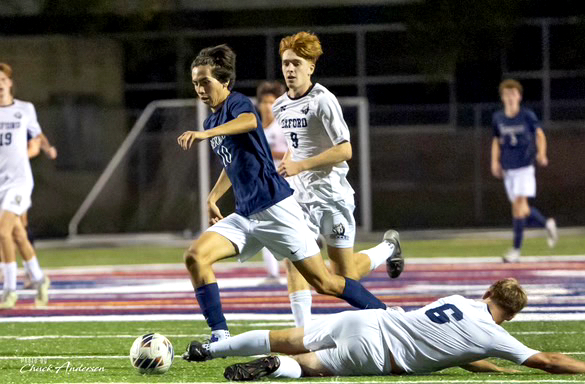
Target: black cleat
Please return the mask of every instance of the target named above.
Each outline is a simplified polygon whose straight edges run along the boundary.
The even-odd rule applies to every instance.
[[[189,362],[203,362],[209,360],[213,358],[210,353],[209,348],[209,344],[204,344],[200,342],[196,341],[192,341],[188,346],[186,352],[182,356],[183,359]]]
[[[394,251],[386,261],[386,265],[387,271],[388,276],[393,279],[400,276],[404,269],[404,259],[402,253],[400,242],[400,237],[398,232],[394,230],[389,230],[384,233],[383,240],[394,245],[395,247]]]
[[[268,356],[246,363],[236,364],[229,366],[225,369],[224,376],[227,380],[234,381],[251,381],[259,379],[275,372],[280,366],[280,359],[276,356]]]

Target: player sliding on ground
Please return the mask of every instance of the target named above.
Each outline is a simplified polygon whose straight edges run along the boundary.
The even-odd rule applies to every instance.
[[[555,219],[545,217],[537,208],[529,206],[528,199],[536,197],[536,183],[534,162],[543,167],[548,165],[546,138],[540,123],[532,110],[521,106],[523,89],[520,83],[514,80],[505,80],[500,85],[499,90],[504,109],[493,114],[492,162],[491,167],[493,176],[499,179],[503,178],[508,197],[512,205],[513,225],[514,236],[513,247],[503,258],[504,262],[518,262],[520,258],[524,227],[546,228],[548,245],[552,248],[556,245],[558,238]]]
[[[262,355],[276,352],[294,356],[268,356],[246,363],[229,366],[223,375],[228,379],[236,381],[255,380],[263,377],[276,378],[297,378],[311,376],[351,376],[425,374],[452,367],[460,367],[472,372],[502,372],[513,373],[518,371],[501,368],[483,359],[493,357],[509,360],[515,363],[553,373],[585,373],[585,363],[560,354],[539,352],[524,345],[499,325],[513,318],[527,304],[527,296],[516,280],[511,278],[497,281],[489,288],[480,301],[468,299],[458,295],[446,297],[415,311],[407,312],[399,310],[379,310],[349,311],[327,316],[312,322],[308,327],[274,331],[261,330],[248,332],[217,343],[209,344],[191,344],[190,353],[192,360],[203,361],[221,357]]]
[[[212,265],[222,259],[238,256],[241,262],[253,256],[266,246],[278,259],[290,259],[306,280],[320,293],[342,298],[356,308],[386,308],[385,304],[370,293],[357,281],[329,273],[313,235],[305,224],[301,208],[292,196],[293,191],[283,177],[278,174],[258,115],[252,102],[242,94],[232,91],[235,79],[235,53],[225,45],[202,49],[192,64],[192,81],[197,94],[203,102],[211,108],[212,113],[204,122],[204,131],[187,131],[178,138],[179,145],[185,150],[201,140],[209,139],[212,149],[218,156],[224,168],[208,197],[210,220],[213,225],[194,241],[184,255],[185,263],[196,291],[196,298],[212,332],[211,341],[221,340],[230,336],[221,305],[219,291]],[[224,218],[215,203],[233,186],[236,203],[236,212]]]
[[[20,217],[25,214],[31,205],[31,199],[34,183],[28,155],[27,135],[34,139],[42,134],[34,106],[30,103],[15,99],[13,95],[12,68],[8,65],[0,62],[0,248],[4,277],[2,298],[0,302],[0,309],[9,309],[14,307],[18,299],[16,292],[17,267],[14,241],[16,241],[21,252],[23,263],[37,290],[35,305],[40,306],[46,306],[48,302],[48,290],[50,283],[49,278],[45,276],[40,268],[34,249],[30,243]]]
[[[336,97],[321,84],[311,82],[317,61],[323,52],[320,41],[316,35],[304,31],[281,39],[279,50],[282,61],[282,72],[289,91],[277,99],[273,107],[273,113],[283,130],[287,139],[289,150],[278,168],[281,175],[287,177],[294,190],[294,198],[302,207],[305,219],[315,238],[322,234],[326,240],[329,259],[335,273],[358,281],[386,261],[389,275],[393,278],[400,276],[404,266],[398,235],[395,231],[385,232],[383,241],[378,246],[354,254],[356,226],[353,214],[355,208],[354,191],[346,178],[349,168],[347,162],[353,156],[349,130],[344,118],[341,107]],[[307,325],[311,315],[311,289],[291,263],[287,262],[291,306],[296,327]]]

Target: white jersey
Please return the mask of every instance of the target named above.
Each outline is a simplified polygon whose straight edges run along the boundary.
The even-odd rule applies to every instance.
[[[33,188],[33,178],[28,153],[28,139],[27,135],[34,138],[42,133],[33,104],[15,99],[13,104],[8,106],[0,107],[0,191],[10,189],[15,187],[22,188]]]
[[[324,87],[317,83],[304,96],[292,99],[286,93],[278,98],[273,105],[273,114],[284,132],[289,148],[292,152],[292,161],[300,161],[315,156],[337,145],[350,140],[350,134],[339,103],[334,95]],[[346,178],[349,168],[346,161],[338,164],[302,172],[290,179],[291,185],[295,191],[295,199],[301,203],[326,202],[344,200],[353,195],[354,191]]]
[[[286,153],[288,149],[287,142],[283,132],[277,120],[275,118],[264,130],[265,135],[268,143],[270,147],[271,151],[275,152]],[[274,159],[274,162],[277,169],[280,164],[281,159]]]
[[[490,357],[497,357],[521,364],[530,357],[540,352],[529,348],[513,337],[502,327],[494,322],[487,305],[480,301],[468,299],[458,295],[453,295],[436,301],[418,310],[404,313],[396,311],[376,311],[383,336],[398,366],[408,373],[428,373],[455,366],[459,366]]]

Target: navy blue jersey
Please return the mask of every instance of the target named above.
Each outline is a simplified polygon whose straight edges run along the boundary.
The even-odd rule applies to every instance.
[[[500,160],[502,168],[506,170],[525,167],[533,164],[536,156],[536,130],[541,127],[537,117],[533,111],[527,108],[521,107],[519,112],[515,117],[511,118],[507,117],[503,110],[495,112],[492,119],[493,135],[499,139],[501,154]]]
[[[293,192],[286,180],[278,174],[274,166],[272,155],[264,133],[260,119],[252,102],[245,96],[237,92],[232,92],[222,106],[205,120],[204,125],[205,130],[211,129],[233,120],[243,113],[253,113],[256,117],[258,126],[255,130],[242,134],[226,136],[217,136],[210,139],[210,143],[213,150],[219,157],[232,184],[236,202],[236,213],[246,217],[271,207],[280,201],[292,195]]]

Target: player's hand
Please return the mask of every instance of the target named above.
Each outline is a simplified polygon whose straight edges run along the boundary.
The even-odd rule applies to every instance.
[[[51,146],[45,153],[45,154],[50,160],[54,160],[57,158],[58,154],[57,149],[53,146]]]
[[[193,144],[208,138],[206,133],[203,131],[186,131],[178,137],[177,141],[183,150],[187,150],[191,148]]]
[[[223,217],[219,209],[215,203],[208,201],[209,221],[210,225],[213,225],[223,219]]]
[[[548,159],[546,155],[544,155],[539,154],[536,158],[538,165],[542,167],[546,167],[548,164]]]
[[[284,159],[280,164],[278,169],[278,173],[282,176],[284,177],[288,177],[293,176],[298,174],[304,170],[301,163],[299,162],[295,162],[289,159]]]
[[[498,179],[501,179],[503,176],[502,168],[500,163],[492,163],[491,170],[493,176]]]

